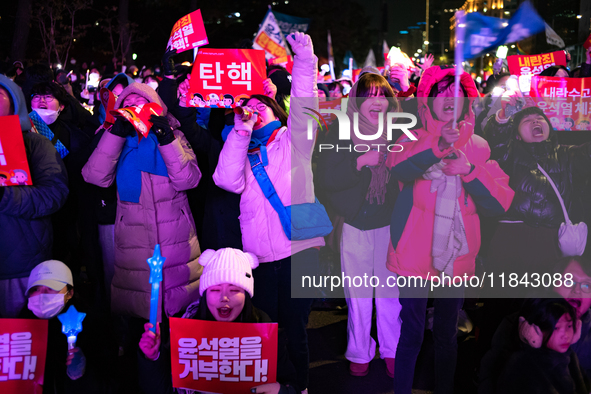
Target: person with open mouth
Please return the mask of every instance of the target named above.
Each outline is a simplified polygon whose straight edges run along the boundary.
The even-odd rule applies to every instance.
[[[199,289],[200,298],[188,306],[182,318],[233,323],[270,323],[271,320],[267,314],[252,304],[252,298],[255,293],[253,270],[259,266],[259,260],[254,254],[231,248],[224,248],[216,251],[209,249],[203,252],[199,259],[200,265],[204,267],[200,278]],[[144,356],[140,361],[144,374],[140,378],[144,392],[171,394],[177,392],[188,394],[197,392],[187,389],[173,389],[172,382],[170,352],[170,336],[165,336],[164,344],[161,336],[160,323],[157,324],[156,333],[151,332],[152,323],[145,323],[139,347]],[[289,359],[285,342],[285,330],[279,330],[276,382],[257,385],[251,389],[251,393],[268,393],[299,394],[301,391],[296,382],[297,376],[293,365]],[[235,325],[237,337],[244,325]]]

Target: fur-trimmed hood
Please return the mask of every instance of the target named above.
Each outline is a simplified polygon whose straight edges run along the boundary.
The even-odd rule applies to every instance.
[[[156,103],[162,107],[163,111],[162,116],[166,116],[168,112],[167,107],[162,100],[158,94],[153,88],[148,85],[141,83],[133,83],[124,89],[118,97],[114,107],[117,109],[121,108],[125,98],[131,94],[137,94],[145,98],[152,103]]]

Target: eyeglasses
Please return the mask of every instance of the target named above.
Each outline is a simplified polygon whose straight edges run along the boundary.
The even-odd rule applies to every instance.
[[[55,99],[56,98],[51,95],[33,95],[31,101],[37,103],[41,101],[43,98],[46,103],[50,103],[54,101]]]
[[[569,286],[571,290],[571,291],[575,290],[577,286],[578,286],[583,293],[590,293],[591,291],[591,287],[590,289],[591,284],[588,282],[578,282],[572,281],[573,285],[571,286]]]
[[[261,102],[260,102],[253,107],[258,111],[261,112],[265,111],[268,107],[267,105]]]

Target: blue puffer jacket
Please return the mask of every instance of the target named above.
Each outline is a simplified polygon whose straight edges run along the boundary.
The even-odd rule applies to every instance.
[[[51,258],[53,236],[50,215],[58,210],[65,203],[68,192],[68,181],[66,169],[58,153],[49,140],[40,134],[30,133],[31,126],[23,94],[20,88],[5,76],[0,75],[0,87],[4,88],[11,96],[15,111],[19,116],[28,160],[33,183],[33,186],[16,186],[4,187],[0,195],[0,280],[27,277],[36,265]]]

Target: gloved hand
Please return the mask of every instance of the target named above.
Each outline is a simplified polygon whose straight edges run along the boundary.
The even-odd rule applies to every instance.
[[[299,32],[294,32],[296,33],[289,34],[286,38],[292,49],[293,53],[297,56],[302,59],[308,59],[313,57],[314,55],[313,43],[309,35]]]
[[[170,126],[168,121],[166,117],[164,116],[151,115],[150,120],[153,124],[152,129],[155,133],[159,143],[162,146],[169,144],[173,142],[175,138],[172,127]]]
[[[530,324],[524,317],[520,316],[519,319],[519,336],[522,342],[529,344],[533,348],[541,348],[543,340],[543,335],[539,327],[533,324]]]
[[[137,132],[131,123],[126,120],[119,118],[115,122],[109,131],[110,133],[120,137],[125,138],[129,136],[136,136]]]
[[[173,58],[173,56],[177,54],[177,49],[173,49],[164,53],[162,60],[163,72],[164,76],[173,76],[173,78],[176,74],[175,64]]]

